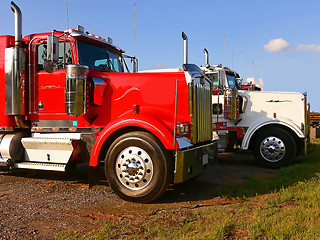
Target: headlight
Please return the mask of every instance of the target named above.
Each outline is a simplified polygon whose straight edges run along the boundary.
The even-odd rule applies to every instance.
[[[185,135],[189,133],[189,123],[177,123],[176,129],[177,133],[177,135]]]

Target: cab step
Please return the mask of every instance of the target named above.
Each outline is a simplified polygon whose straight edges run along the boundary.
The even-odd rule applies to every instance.
[[[25,159],[22,163],[29,162],[34,163],[35,168],[39,163],[48,164],[43,166],[40,164],[38,169],[45,169],[50,168],[57,169],[61,168],[57,166],[65,166],[68,162],[72,154],[74,149],[72,143],[73,140],[80,140],[80,133],[74,133],[72,134],[35,134],[31,137],[23,138],[22,137],[21,142],[25,150]],[[30,167],[34,165],[30,165],[29,169]],[[23,164],[20,166],[24,166]]]
[[[17,162],[19,163],[14,163],[14,168],[25,169],[43,170],[58,171],[64,172],[66,169],[66,164],[45,163],[35,162]]]

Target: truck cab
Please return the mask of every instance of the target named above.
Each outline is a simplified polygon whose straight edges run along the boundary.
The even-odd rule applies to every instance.
[[[213,122],[218,132],[220,140],[220,147],[226,151],[234,151],[235,149],[246,150],[252,150],[257,162],[264,167],[277,168],[290,164],[301,151],[306,151],[309,133],[308,108],[306,94],[283,92],[262,91],[254,86],[254,88],[247,88],[242,86],[242,82],[238,73],[220,65],[212,66],[208,64],[208,58],[206,58],[206,66],[201,68],[205,73],[213,82],[213,94],[212,98],[213,106]]]

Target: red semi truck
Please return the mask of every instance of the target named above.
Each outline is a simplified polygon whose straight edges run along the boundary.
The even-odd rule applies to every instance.
[[[138,202],[148,202],[156,200],[165,192],[170,183],[180,183],[198,175],[203,171],[211,156],[217,153],[217,141],[213,139],[212,114],[207,110],[212,108],[211,82],[195,64],[183,64],[183,72],[144,73],[130,72],[124,60],[124,51],[112,44],[110,38],[106,39],[84,32],[83,27],[61,31],[28,35],[22,38],[21,29],[22,15],[18,7],[11,1],[11,8],[15,15],[15,36],[0,36],[0,161],[13,169],[30,169],[60,171],[66,171],[80,161],[88,162],[90,171],[89,182],[93,182],[97,177],[99,167],[104,166],[106,176],[110,186],[122,199]]]

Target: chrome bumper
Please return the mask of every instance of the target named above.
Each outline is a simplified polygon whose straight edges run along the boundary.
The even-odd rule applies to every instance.
[[[174,183],[181,183],[186,181],[201,174],[208,163],[213,159],[214,159],[217,154],[218,148],[218,141],[215,140],[207,144],[196,147],[192,147],[185,149],[177,149],[175,169]]]

